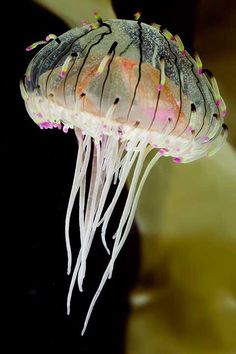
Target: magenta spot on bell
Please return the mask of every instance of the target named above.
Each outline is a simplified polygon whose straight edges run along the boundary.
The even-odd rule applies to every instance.
[[[60,73],[60,77],[63,78],[66,76],[66,72],[65,71],[61,71]]]
[[[198,74],[201,75],[202,75],[202,68],[199,68],[198,70]]]
[[[194,131],[195,130],[191,127],[188,127],[187,130],[188,133],[192,134]]]
[[[209,137],[207,136],[203,136],[202,139],[203,142],[205,143],[209,141]]]
[[[180,157],[174,157],[173,159],[173,163],[174,162],[178,164],[182,162],[182,158]]]
[[[162,90],[163,86],[162,84],[158,84],[157,91],[160,92]]]
[[[227,115],[227,111],[225,110],[221,112],[221,116],[224,117]]]

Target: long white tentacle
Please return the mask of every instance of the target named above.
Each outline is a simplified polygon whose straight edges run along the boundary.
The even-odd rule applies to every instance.
[[[120,238],[116,237],[116,241],[113,250],[112,254],[111,259],[104,273],[98,288],[92,300],[86,316],[83,328],[81,334],[82,336],[85,332],[95,304],[105,284],[107,279],[111,276],[114,264],[114,263],[126,240],[128,236],[135,214],[140,196],[145,182],[152,168],[161,156],[158,152],[152,159],[147,166],[140,181],[134,197],[132,201],[131,208],[130,208],[128,200],[127,204],[127,211],[129,208],[128,220],[124,231]],[[140,168],[148,152],[146,151],[140,158],[140,159],[137,163],[136,170],[136,174],[134,171],[133,179],[130,186],[130,190],[134,188],[137,184],[136,181],[138,173],[140,173]],[[132,190],[130,195],[134,194]],[[133,182],[133,187],[131,186]]]

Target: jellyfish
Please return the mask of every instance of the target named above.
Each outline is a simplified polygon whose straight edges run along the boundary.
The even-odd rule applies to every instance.
[[[96,22],[91,24],[84,22],[82,27],[77,27],[59,36],[52,34],[28,47],[28,51],[40,45],[45,45],[31,61],[20,84],[21,93],[30,116],[41,129],[59,129],[66,133],[73,128],[78,141],[78,153],[73,182],[65,220],[65,237],[68,260],[67,274],[72,274],[67,301],[67,311],[69,315],[72,294],[76,281],[81,292],[86,272],[86,264],[96,231],[100,229],[100,237],[106,251],[109,255],[109,261],[89,307],[82,332],[83,336],[95,304],[107,280],[111,278],[116,260],[126,241],[133,222],[140,195],[148,175],[154,164],[162,157],[171,157],[175,163],[186,163],[212,155],[220,149],[227,137],[227,127],[224,122],[226,108],[215,78],[209,70],[203,69],[201,60],[197,53],[192,57],[185,49],[180,37],[172,34],[165,28],[157,24],[148,25],[142,22],[138,12],[133,20],[114,19],[105,21],[96,13]],[[130,173],[132,169],[131,180],[125,204],[115,232],[112,238],[112,246],[108,248],[106,231],[117,202]],[[79,203],[79,230],[80,248],[76,260],[72,260],[69,230],[71,213],[77,196]],[[115,184],[115,191],[111,199],[107,203],[109,190]],[[152,158],[144,169],[144,161],[152,151]],[[87,172],[91,162],[91,173]]]

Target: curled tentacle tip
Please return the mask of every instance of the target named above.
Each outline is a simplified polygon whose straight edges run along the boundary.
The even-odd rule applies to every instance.
[[[58,37],[54,34],[50,34],[46,36],[45,40],[48,42],[51,40],[55,39]]]
[[[38,41],[33,43],[24,50],[29,51],[30,51],[40,45],[43,45],[47,43],[46,41],[42,40],[40,41]]]

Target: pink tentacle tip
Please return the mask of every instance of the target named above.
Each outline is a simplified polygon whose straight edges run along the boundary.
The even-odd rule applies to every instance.
[[[33,46],[32,45],[28,46],[25,50],[27,51],[31,51],[33,48]]]
[[[174,162],[178,164],[182,162],[182,158],[180,157],[174,157],[173,159],[173,163]]]
[[[67,126],[63,126],[63,131],[64,133],[68,133],[68,129],[69,130]]]
[[[42,129],[46,129],[50,128],[51,122],[49,121],[45,121],[43,122],[42,122],[38,124],[41,130]]]
[[[221,100],[219,99],[217,99],[216,102],[215,102],[217,107],[219,107],[221,103]]]
[[[86,19],[82,19],[82,21],[81,21],[83,26],[87,24],[87,20]]]
[[[184,50],[182,51],[181,52],[181,56],[184,57],[186,56],[186,51]]]
[[[207,143],[209,141],[209,137],[207,136],[203,136],[202,138],[202,142],[205,143]]]
[[[165,148],[163,148],[159,150],[160,155],[165,155],[168,151],[169,153],[169,149]]]
[[[47,43],[48,41],[49,43],[49,41],[57,38],[57,36],[53,34],[48,34],[50,35],[47,35],[45,39]]]
[[[221,113],[221,116],[224,117],[227,115],[227,111],[225,110],[224,109]]]

